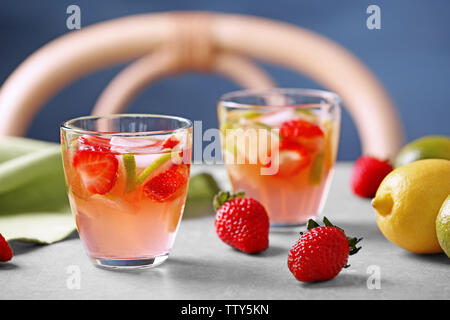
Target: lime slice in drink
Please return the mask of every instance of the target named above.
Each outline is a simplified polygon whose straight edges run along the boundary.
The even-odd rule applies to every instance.
[[[250,119],[258,117],[262,115],[263,114],[259,111],[253,110],[248,110],[242,111],[244,110],[233,110],[228,112],[226,117],[228,121],[240,121],[238,120],[242,118],[246,119]]]
[[[136,185],[136,163],[135,159],[134,154],[130,153],[126,153],[122,155],[123,161],[125,167],[126,175],[126,193],[131,192],[135,189]]]
[[[306,109],[296,108],[295,111],[296,115],[301,119],[317,124],[319,120],[319,119],[316,113],[310,109]]]
[[[239,116],[246,119],[251,119],[257,117],[261,115],[261,112],[254,110],[249,110],[244,112]]]
[[[262,161],[261,157],[265,157],[269,156],[274,148],[278,147],[279,139],[279,135],[272,131],[272,128],[264,124],[252,122],[252,126],[240,127],[228,131],[224,138],[223,145],[225,150],[233,156],[237,156],[246,163],[250,163],[254,164],[253,160],[257,160]]]
[[[230,130],[234,128],[236,124],[237,123],[229,122],[225,122],[221,124],[220,129],[220,130],[224,137],[226,136],[227,130]]]
[[[136,184],[140,184],[143,183],[150,174],[164,164],[171,159],[172,155],[172,153],[166,153],[161,155],[161,156],[151,163],[138,175],[136,180]]]
[[[309,177],[309,184],[312,185],[317,185],[321,183],[323,172],[323,168],[325,153],[324,151],[320,151],[316,156],[311,166],[311,169]]]

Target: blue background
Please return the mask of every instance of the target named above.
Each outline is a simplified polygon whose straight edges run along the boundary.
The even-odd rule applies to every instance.
[[[313,30],[330,38],[347,48],[360,58],[376,75],[391,95],[396,104],[404,125],[408,141],[429,134],[450,134],[450,18],[450,1],[442,0],[425,1],[399,0],[392,1],[334,0],[260,1],[230,0],[226,1],[196,0],[153,1],[137,0],[108,0],[82,1],[48,0],[36,1],[2,0],[0,4],[0,79],[2,83],[15,68],[29,55],[47,42],[70,31],[66,27],[66,8],[73,3],[81,7],[81,27],[101,21],[131,14],[172,10],[207,10],[255,15],[287,22]],[[135,100],[129,111],[134,112],[160,113],[180,115],[195,120],[203,120],[203,128],[217,127],[215,101],[224,92],[239,89],[236,85],[218,76],[198,74],[189,74],[160,81],[148,89]],[[48,103],[35,119],[28,133],[29,137],[53,141],[59,141],[58,127],[61,122],[73,117],[88,114],[102,90],[123,66],[116,66],[81,79],[63,90]],[[344,112],[339,155],[340,160],[354,160],[361,152],[356,130],[348,114]],[[281,87],[304,87],[321,88],[318,84],[291,71],[268,65],[263,65]],[[372,3],[381,7],[381,30],[367,30],[366,25],[366,9]]]

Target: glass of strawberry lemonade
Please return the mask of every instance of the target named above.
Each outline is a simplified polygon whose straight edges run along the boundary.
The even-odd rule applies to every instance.
[[[247,195],[260,201],[265,207],[269,215],[271,226],[295,226],[305,224],[309,218],[318,216],[322,210],[330,183],[338,146],[340,126],[340,99],[336,94],[326,91],[302,89],[268,89],[239,91],[226,94],[219,99],[218,112],[220,126],[223,156],[234,191],[244,190]]]
[[[183,211],[187,193],[192,145],[192,124],[189,120],[171,116],[125,114],[119,115],[81,117],[62,123],[61,130],[62,153],[69,200],[80,237],[91,260],[98,266],[116,268],[131,268],[155,266],[166,260],[173,244]]]

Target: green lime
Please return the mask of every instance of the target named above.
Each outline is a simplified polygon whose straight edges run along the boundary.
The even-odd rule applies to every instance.
[[[169,160],[171,159],[172,153],[165,153],[160,157],[147,166],[139,175],[136,180],[136,183],[139,184],[143,183],[146,179],[151,173]]]
[[[212,203],[214,197],[219,191],[219,187],[216,181],[210,174],[206,173],[201,173],[195,175],[190,178],[188,191],[187,196],[186,205],[183,217],[186,218],[191,218],[209,215],[215,212]]]
[[[240,117],[242,117],[246,119],[251,119],[257,117],[261,115],[261,112],[253,110],[249,110],[247,111],[246,111],[240,114]]]
[[[450,258],[450,194],[443,203],[437,216],[436,221],[436,231],[438,240],[441,247],[448,257]]]
[[[394,163],[395,168],[399,167],[418,160],[427,159],[443,159],[450,160],[450,138],[446,136],[426,136],[415,140],[403,147],[397,156]]]
[[[318,117],[313,111],[309,109],[305,109],[297,108],[296,110],[295,108],[295,112],[303,118],[308,121],[316,123],[318,122]]]
[[[134,154],[130,153],[127,153],[122,155],[123,161],[125,167],[126,175],[126,193],[131,192],[135,189],[136,185],[136,164]]]
[[[220,130],[224,135],[226,132],[226,130],[233,129],[234,125],[233,123],[227,122],[223,122],[220,126]]]
[[[196,199],[207,200],[211,202],[215,194],[219,192],[219,186],[215,180],[210,174],[206,173],[200,173],[190,178],[187,198],[191,200]]]
[[[256,121],[254,122],[255,128],[260,129],[272,130],[273,129],[272,127],[261,122],[256,122]]]
[[[316,185],[320,184],[322,177],[323,171],[323,167],[325,152],[323,151],[319,153],[318,153],[315,158],[312,164],[311,169],[309,176],[309,184],[312,185]]]

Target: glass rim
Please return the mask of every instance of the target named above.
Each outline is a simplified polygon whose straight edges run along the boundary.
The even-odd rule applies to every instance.
[[[262,96],[270,94],[290,94],[312,98],[322,98],[328,101],[326,102],[333,106],[339,106],[342,102],[342,101],[339,95],[330,91],[317,89],[295,88],[270,88],[266,89],[250,89],[238,90],[226,93],[219,97],[218,102],[218,106],[229,107],[238,109],[240,108],[245,109],[272,108],[293,107],[296,105],[254,105],[232,101],[232,99],[243,97],[258,96]],[[309,103],[313,106],[308,107],[308,104],[302,105],[301,108],[306,109],[321,107],[319,103]]]
[[[81,134],[100,136],[135,137],[138,136],[147,136],[167,134],[172,134],[181,131],[187,130],[193,126],[192,121],[183,117],[167,115],[155,114],[135,114],[128,113],[124,114],[119,114],[97,115],[84,116],[78,117],[65,121],[60,124],[60,128],[65,131]],[[73,126],[70,124],[80,120],[101,119],[107,119],[126,118],[124,117],[137,118],[156,118],[173,120],[177,120],[186,124],[176,129],[158,130],[150,131],[128,132],[107,132],[97,131],[82,129],[78,127]]]

